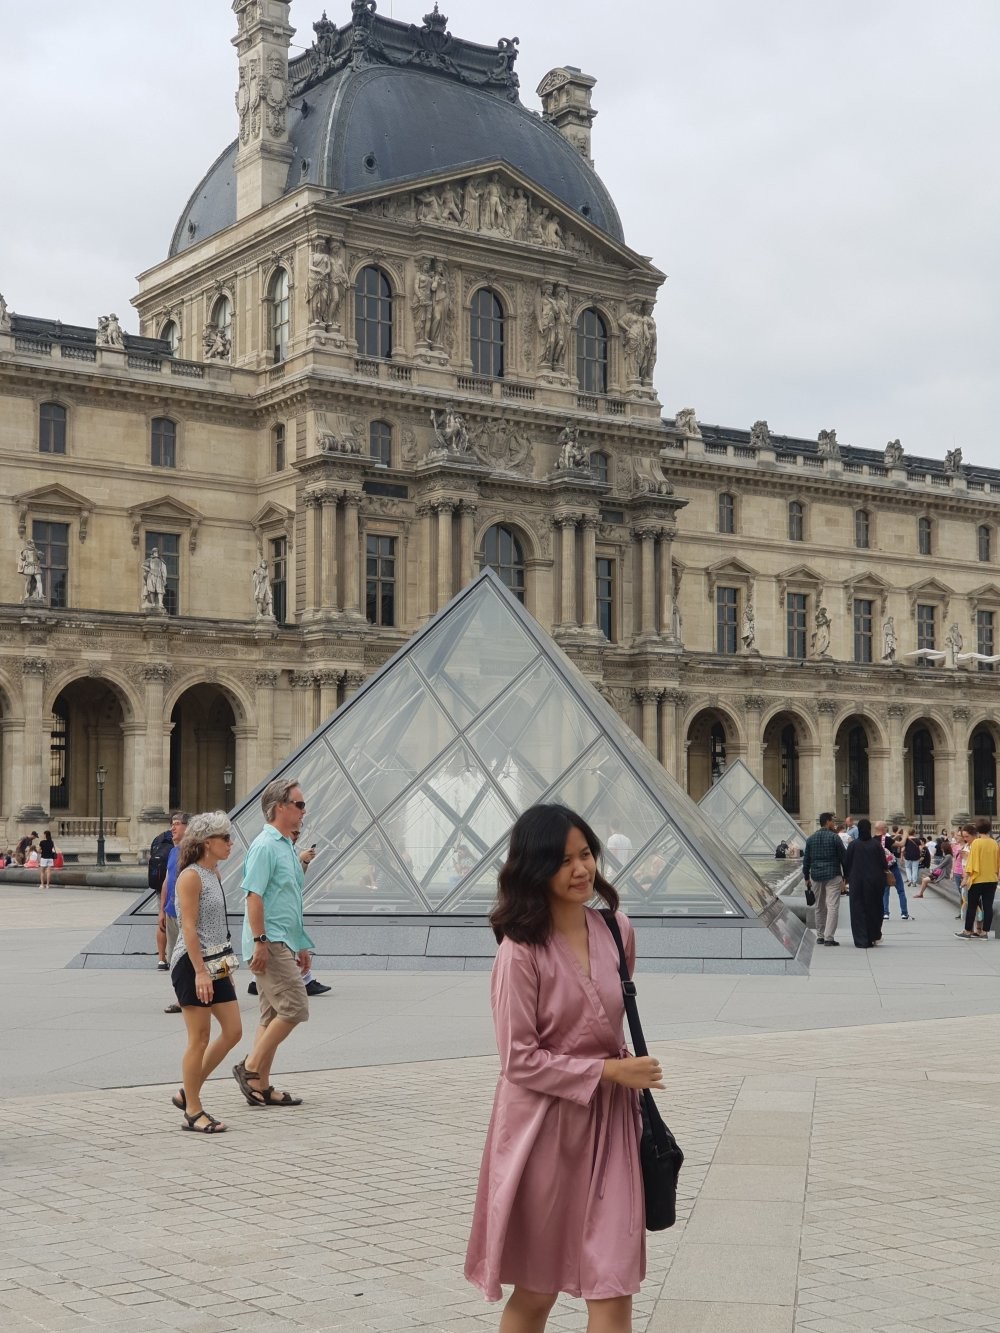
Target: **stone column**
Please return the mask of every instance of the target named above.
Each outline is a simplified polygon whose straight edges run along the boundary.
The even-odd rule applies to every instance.
[[[356,617],[360,617],[360,573],[359,569],[360,551],[359,519],[360,495],[349,491],[344,497],[345,510],[344,529],[344,582],[343,609],[345,613]]]
[[[337,509],[338,501],[336,493],[332,492],[323,495],[321,503],[321,540],[320,555],[321,585],[321,607],[324,612],[337,612],[340,608],[338,580],[337,539]]]
[[[576,526],[579,519],[574,515],[558,515],[554,520],[555,526],[561,530],[561,587],[560,626],[564,629],[576,629],[578,624],[576,610]]]
[[[436,515],[437,529],[437,610],[443,608],[454,596],[452,515],[456,506],[455,501],[448,499],[435,500],[433,507]]]
[[[292,691],[292,747],[297,748],[314,729],[314,695],[315,677],[313,673],[308,671],[294,671],[289,674]]]
[[[813,809],[802,811],[807,831],[811,831],[817,815],[821,810],[834,810],[838,808],[837,761],[833,723],[840,706],[835,699],[820,699],[818,703],[819,717],[819,751],[812,756],[812,781]],[[845,755],[845,773],[847,760]]]
[[[419,572],[416,587],[416,599],[419,619],[421,623],[430,618],[436,607],[436,589],[432,584],[429,573],[433,567],[433,556],[435,540],[435,524],[436,520],[432,504],[424,502],[417,507],[418,528],[417,539],[417,560]]]
[[[343,676],[343,672],[331,669],[319,671],[320,699],[320,724],[326,722],[338,708],[338,699],[339,685]]]
[[[319,608],[321,600],[321,557],[323,545],[322,536],[322,500],[318,493],[310,493],[305,496],[304,502],[306,510],[306,537],[304,557],[305,567],[305,613],[315,615]]]
[[[254,773],[248,786],[261,779],[271,771],[275,765],[274,746],[274,729],[275,697],[274,692],[279,680],[279,673],[271,670],[262,670],[255,673],[257,725],[257,753]]]
[[[872,798],[880,797],[879,813],[874,818],[886,818],[898,811],[911,812],[912,794],[906,790],[902,721],[907,709],[902,703],[889,703],[887,710],[889,738],[887,753],[882,754],[881,747],[869,746],[870,790]],[[877,748],[881,762],[878,785],[872,780],[875,775],[871,771],[872,761]]]
[[[664,696],[664,702],[671,707],[664,709],[665,718],[664,739],[664,764],[682,787],[687,792],[686,751],[683,722],[688,696],[685,692],[677,690],[667,690]]]
[[[583,568],[582,593],[583,601],[581,621],[583,630],[595,636],[598,632],[596,599],[597,595],[596,562],[596,534],[600,519],[595,515],[586,514],[579,520],[582,531],[582,556]]]
[[[661,529],[658,547],[659,597],[659,635],[674,641],[674,588],[672,558],[672,541],[673,533],[668,529]]]
[[[250,770],[256,758],[258,739],[257,728],[249,722],[238,723],[233,729],[235,738],[234,784],[232,792],[232,799],[234,806],[250,788]]]
[[[163,662],[152,662],[143,667],[145,691],[145,732],[143,773],[141,782],[142,794],[139,803],[139,820],[146,822],[165,822],[168,814],[167,806],[169,801],[167,752],[169,743],[169,720],[164,717],[164,688],[170,677],[170,668]]]
[[[475,518],[478,506],[472,501],[464,500],[459,504],[460,522],[460,586],[464,586],[475,578],[475,551],[474,547],[475,527]]]
[[[51,742],[50,732],[42,727],[44,683],[46,664],[43,658],[25,657],[21,662],[24,711],[23,763],[18,783],[23,802],[16,818],[22,821],[47,819],[47,792],[44,806],[42,802],[42,779],[47,770],[49,756],[47,752]]]
[[[953,724],[949,768],[949,788],[951,793],[952,805],[943,815],[943,822],[951,823],[958,822],[955,817],[960,814],[970,816],[974,808],[974,795],[970,780],[970,732],[971,710],[963,704],[952,709]]]
[[[146,746],[147,727],[143,721],[123,722],[121,727],[123,768],[121,809],[117,812],[128,830],[124,833],[120,823],[115,836],[126,836],[132,841],[138,840],[140,822],[142,818],[141,808],[145,797],[145,766],[143,756]]]
[[[761,719],[766,700],[761,696],[748,694],[744,699],[744,707],[747,744],[745,759],[747,766],[759,782],[764,783],[763,752],[761,724]]]
[[[810,822],[821,809],[830,808],[822,805],[815,785],[820,763],[821,749],[818,744],[806,741],[798,744],[799,768],[799,806],[800,824],[810,831]],[[847,812],[840,809],[844,804],[842,798],[837,808],[842,814]]]
[[[656,633],[655,616],[655,585],[654,564],[656,529],[643,527],[632,530],[634,538],[641,543],[641,593],[639,637],[647,637]]]
[[[641,728],[640,735],[643,743],[652,754],[657,758],[657,706],[662,693],[659,689],[643,687],[635,691],[641,706]]]

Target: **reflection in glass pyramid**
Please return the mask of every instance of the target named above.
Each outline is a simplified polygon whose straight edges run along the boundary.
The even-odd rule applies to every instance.
[[[301,842],[318,848],[305,880],[306,911],[312,917],[389,913],[445,922],[456,916],[481,919],[492,903],[511,825],[519,812],[537,801],[562,802],[580,811],[606,844],[605,872],[618,886],[626,910],[637,916],[712,919],[773,925],[781,906],[752,869],[717,837],[717,821],[704,816],[625,724],[489,569],[485,570],[309,738],[277,772],[299,778],[308,807]],[[246,847],[261,829],[260,786],[235,813],[237,837],[224,880],[231,912],[242,911],[239,869]]]
[[[804,836],[798,825],[765,786],[758,781],[741,759],[729,763],[719,781],[706,792],[699,803],[700,810],[710,819],[718,834],[738,855],[759,860],[772,860],[777,846],[783,841],[804,846]]]

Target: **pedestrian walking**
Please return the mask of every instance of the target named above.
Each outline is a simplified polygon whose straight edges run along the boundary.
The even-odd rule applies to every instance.
[[[872,837],[871,823],[866,817],[858,820],[858,837],[846,851],[845,870],[849,891],[849,905],[852,934],[856,948],[867,948],[876,946],[882,939],[882,895],[886,882],[887,870],[884,851],[879,840]]]
[[[242,867],[245,908],[242,942],[243,954],[258,985],[260,1021],[250,1053],[232,1071],[249,1106],[290,1107],[301,1105],[303,1100],[286,1091],[277,1092],[270,1083],[271,1068],[278,1047],[309,1014],[309,1003],[303,979],[314,943],[304,930],[302,893],[305,874],[290,837],[300,826],[307,806],[297,780],[278,778],[266,786],[260,799],[266,823],[248,850]]]
[[[224,1133],[227,1127],[204,1109],[201,1098],[203,1083],[241,1039],[242,1029],[235,988],[229,975],[212,979],[204,959],[223,950],[229,938],[225,896],[216,866],[230,855],[232,839],[231,823],[224,811],[197,814],[188,825],[179,853],[179,872],[175,889],[179,935],[171,960],[171,978],[186,1026],[187,1044],[182,1060],[182,1087],[171,1100],[184,1114],[184,1130],[207,1134]],[[210,1041],[213,1016],[221,1031]]]
[[[832,812],[822,812],[819,817],[819,828],[805,842],[802,872],[807,888],[812,887],[816,896],[815,909],[817,944],[829,946],[838,946],[835,936],[838,923],[846,850],[836,828],[836,815]]]
[[[617,914],[630,972],[634,968],[635,940],[628,918],[617,912],[619,896],[598,870],[601,843],[581,817],[560,805],[539,805],[526,810],[515,823],[490,920],[499,943],[491,980],[491,1004],[501,1070],[483,1156],[465,1267],[466,1277],[491,1301],[502,1299],[502,1284],[514,1285],[499,1324],[503,1333],[542,1333],[560,1291],[586,1301],[591,1333],[630,1333],[631,1307],[645,1272],[645,1218],[638,1150],[640,1124],[637,1090],[663,1087],[660,1065],[653,1057],[631,1057],[624,1043],[624,1011],[617,945],[603,918],[585,904],[595,895]]]
[[[907,885],[915,887],[917,883],[921,854],[921,847],[914,829],[910,828],[906,832],[904,837],[902,853],[905,880]]]
[[[962,938],[977,938],[988,939],[993,917],[994,902],[1000,870],[1000,849],[992,835],[990,818],[981,816],[975,821],[976,835],[972,841],[966,857],[963,882],[967,898],[965,913],[964,930],[955,933]],[[982,907],[982,925],[977,924],[977,910]]]
[[[187,812],[177,811],[171,818],[171,845],[167,857],[165,875],[160,893],[160,904],[159,925],[165,935],[165,958],[172,958],[176,946],[179,930],[176,909],[175,887],[179,866],[179,846],[186,832],[191,817]],[[181,1007],[173,1002],[164,1008],[166,1013],[181,1013]]]

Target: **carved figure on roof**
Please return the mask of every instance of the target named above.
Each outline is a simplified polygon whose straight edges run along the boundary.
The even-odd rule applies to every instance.
[[[902,466],[904,451],[899,439],[887,442],[884,452],[884,460],[886,468],[896,468]]]
[[[820,431],[817,438],[818,443],[817,452],[820,458],[836,460],[841,459],[841,452],[835,429]]]
[[[259,0],[233,0],[232,9],[236,16],[238,25],[238,30],[241,34],[248,24],[259,17]]]
[[[961,448],[956,448],[946,451],[944,462],[944,470],[946,474],[954,475],[960,473],[962,465],[963,453]]]
[[[518,189],[513,192],[510,202],[510,231],[513,238],[517,240],[527,240],[529,232],[529,199],[523,190]]]
[[[441,413],[431,409],[430,418],[438,444],[437,452],[466,455],[472,452],[468,429],[462,415],[457,412],[453,404],[449,404]]]
[[[203,344],[203,352],[205,360],[215,360],[228,361],[231,354],[231,342],[224,330],[220,329],[215,323],[208,321],[204,326],[202,338]]]
[[[771,439],[767,421],[762,419],[755,422],[751,428],[750,435],[750,447],[758,449],[769,449],[771,446]]]
[[[543,246],[556,249],[562,248],[563,244],[562,232],[558,218],[547,208],[542,207],[538,225],[540,241]]]
[[[886,617],[883,626],[883,650],[882,661],[891,665],[895,664],[897,651],[897,637],[894,625],[894,619],[891,615]]]
[[[1,292],[0,295],[0,331],[8,331],[11,327],[11,319],[6,300]]]
[[[98,317],[96,337],[96,346],[103,347],[124,348],[124,336],[116,314]]]
[[[820,604],[815,614],[814,621],[814,628],[811,638],[811,643],[813,655],[820,658],[828,656],[831,638],[831,621],[826,608]]]
[[[453,37],[447,30],[448,18],[440,13],[437,1],[432,12],[424,16],[424,24],[420,29],[414,24],[410,24],[410,31],[419,46],[410,57],[410,61],[456,72],[454,64],[448,54],[454,43]]]
[[[458,224],[462,223],[462,213],[461,202],[452,184],[445,184],[441,190],[440,199],[440,221],[445,222],[452,222]]]
[[[697,422],[695,408],[683,408],[676,413],[674,421],[675,429],[687,437],[696,438],[701,438],[701,433]]]
[[[497,54],[494,65],[489,76],[491,81],[501,81],[506,83],[508,87],[508,95],[511,100],[516,100],[520,81],[518,76],[513,68],[518,55],[519,38],[515,36],[510,39],[500,38],[497,45]]]
[[[650,304],[644,300],[632,304],[620,321],[628,377],[631,381],[646,385],[651,384],[657,353],[657,338],[655,322],[652,316]]]
[[[463,204],[462,221],[463,225],[477,232],[480,228],[480,194],[479,183],[474,177],[470,177],[465,183]]]
[[[39,557],[33,541],[29,539],[19,553],[17,570],[26,579],[22,601],[27,602],[44,600],[44,595],[42,581],[42,573]]]
[[[252,573],[253,595],[258,619],[274,617],[272,588],[270,582],[268,565],[266,560],[262,554]]]
[[[503,189],[498,175],[494,172],[490,177],[485,187],[482,204],[482,220],[481,224],[484,229],[507,234],[507,216]]]
[[[360,68],[383,53],[382,44],[374,37],[374,18],[377,7],[376,0],[352,0],[352,17],[350,33],[352,50],[351,61],[353,68]]]
[[[416,194],[416,221],[421,222],[442,222],[442,210],[441,199],[435,191],[429,189]]]
[[[315,48],[322,61],[326,62],[332,59],[336,52],[339,42],[339,36],[337,25],[328,19],[325,9],[321,19],[313,24],[313,29],[316,34]]]
[[[560,454],[556,464],[556,470],[591,470],[588,455],[585,449],[578,439],[576,427],[573,423],[567,423],[556,440],[560,448]]]

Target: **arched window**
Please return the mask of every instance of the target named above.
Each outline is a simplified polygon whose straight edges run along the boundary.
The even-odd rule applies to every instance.
[[[381,269],[373,266],[368,266],[360,270],[355,281],[355,336],[358,355],[365,358],[388,359],[392,353],[392,290],[388,279]]]
[[[289,306],[289,281],[287,272],[281,268],[276,271],[271,280],[269,291],[270,334],[274,363],[280,363],[287,358],[290,325]]]
[[[972,763],[972,796],[974,813],[978,815],[996,816],[997,777],[996,748],[992,734],[987,726],[979,725],[974,732],[971,741]]]
[[[594,480],[605,484],[609,484],[609,456],[602,451],[593,451],[589,458],[591,473]]]
[[[170,350],[172,355],[176,355],[178,350],[179,345],[180,333],[178,324],[173,320],[168,320],[160,331],[160,339],[165,341],[169,344]]]
[[[922,726],[912,734],[912,808],[920,817],[935,811],[935,772],[933,739],[928,729]],[[924,788],[922,798],[917,789],[921,782]]]
[[[170,418],[158,417],[151,421],[151,438],[150,461],[153,466],[172,468],[176,467],[176,425]]]
[[[39,415],[39,451],[55,454],[66,454],[67,409],[58,403],[48,402],[40,404]]]
[[[720,493],[718,497],[718,532],[725,534],[735,534],[735,496],[730,493]]]
[[[230,346],[232,339],[232,303],[228,295],[222,293],[214,304],[211,315],[211,321]]]
[[[520,601],[524,602],[525,571],[523,550],[517,538],[511,530],[503,525],[494,525],[487,530],[483,540],[482,554],[484,563],[493,569],[507,587]]]
[[[926,516],[921,516],[918,520],[918,552],[922,555],[932,555],[932,526],[931,519]]]
[[[392,429],[390,423],[380,420],[375,420],[370,423],[369,430],[369,450],[372,460],[386,466],[391,466]]]
[[[69,709],[65,694],[60,694],[54,702],[50,722],[50,737],[49,809],[54,811],[69,809],[68,766]]]
[[[869,808],[869,780],[868,737],[863,727],[856,725],[848,732],[848,779],[849,789],[848,804],[849,808],[845,813],[865,814]]]
[[[480,288],[472,296],[470,307],[470,352],[473,373],[484,377],[499,378],[504,376],[504,310],[495,292],[488,288]]]
[[[782,805],[785,810],[796,814],[799,810],[799,782],[797,736],[794,724],[788,723],[782,729],[780,737]]]
[[[992,541],[992,534],[990,526],[986,524],[981,524],[977,530],[977,549],[979,562],[989,562],[991,559]]]
[[[607,328],[603,319],[595,309],[589,308],[581,313],[577,325],[577,370],[578,384],[581,391],[588,394],[606,394],[608,382],[608,343]]]
[[[870,545],[871,526],[870,521],[870,512],[862,508],[855,511],[855,546],[859,549],[868,549]]]
[[[800,542],[804,540],[804,508],[801,502],[793,501],[788,504],[788,540]]]

